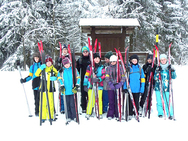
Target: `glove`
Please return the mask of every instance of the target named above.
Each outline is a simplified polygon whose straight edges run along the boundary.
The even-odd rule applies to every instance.
[[[26,79],[21,78],[20,81],[20,83],[25,83],[26,81]]]
[[[77,93],[79,86],[77,84],[72,90],[72,91],[74,94]]]
[[[122,87],[122,82],[118,82],[120,83],[117,83],[114,85],[116,90],[117,89],[118,89]]]
[[[84,86],[84,91],[87,92],[88,92],[88,87],[86,86]]]
[[[92,78],[92,82],[94,83],[99,82],[99,78]]]
[[[125,93],[128,93],[128,90],[126,89],[121,90]]]
[[[115,89],[114,84],[111,82],[109,82],[110,89],[113,90]]]
[[[42,64],[40,68],[42,70],[46,68],[46,64]]]
[[[162,69],[161,65],[160,67],[159,65],[156,69],[156,71],[160,72]]]
[[[171,63],[168,67],[168,70],[171,70],[172,72],[176,71],[172,68]]]
[[[50,79],[50,81],[56,81],[57,79],[57,77],[55,76],[51,76]]]
[[[59,87],[61,88],[61,91],[64,95],[65,93],[65,87],[63,86]]]

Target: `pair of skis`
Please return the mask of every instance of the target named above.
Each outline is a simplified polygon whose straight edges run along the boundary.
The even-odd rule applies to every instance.
[[[43,99],[43,92],[46,92],[47,105],[48,109],[50,125],[52,125],[52,120],[51,116],[50,107],[48,95],[47,85],[46,81],[47,83],[45,69],[43,69],[42,72],[42,83],[41,87],[40,102],[40,127],[42,124],[42,115]],[[45,64],[45,54],[43,48],[43,44],[41,40],[40,43],[38,41],[38,48],[41,56],[42,64]]]
[[[129,83],[129,79],[128,79],[126,70],[123,59],[121,52],[115,48],[116,52],[116,54],[118,57],[119,58],[120,56],[121,65],[122,65],[125,76],[127,88],[128,92],[130,96],[131,101],[133,105],[134,110],[136,117],[136,119],[139,123],[139,117],[135,102],[133,96],[132,91],[131,93],[131,89]],[[118,103],[119,119],[121,122],[121,109],[122,105],[121,104],[120,99],[121,98],[117,97]],[[126,64],[128,67],[128,57],[127,59],[128,55],[127,53],[128,49],[128,46],[125,50],[126,54],[126,60],[125,60],[127,64]],[[126,122],[128,119],[128,111],[127,113],[128,108],[126,108]],[[119,60],[117,60],[117,66],[119,66]],[[119,93],[116,94],[120,96],[120,91]],[[127,104],[127,97],[126,99],[126,106]],[[120,76],[118,76],[117,80],[118,80]],[[116,71],[119,72],[119,70]],[[117,93],[119,91],[118,89]],[[127,105],[126,107],[128,107]]]
[[[95,70],[94,72],[95,66],[93,54],[94,53],[95,53],[96,53],[97,47],[97,39],[95,40],[94,51],[93,53],[93,50],[90,40],[90,38],[88,38],[88,44],[90,52],[90,56],[91,66],[92,67],[91,72],[92,78],[95,74]],[[93,82],[92,87],[91,101],[93,102],[93,95],[94,87],[96,87],[95,96],[95,110],[96,116],[99,120],[100,119],[99,108],[98,93],[98,81],[95,85]],[[99,52],[100,58],[101,56],[101,45],[100,42],[98,46]],[[90,108],[91,103],[89,103],[89,111],[91,107]]]
[[[149,98],[152,98],[153,92],[153,81],[154,73],[155,72],[151,71],[149,77],[148,76],[149,79],[147,85],[148,83],[146,94],[147,92],[146,97],[146,98],[143,109],[143,117],[146,117],[148,112],[148,118],[150,118],[151,106],[151,101],[153,101]],[[155,55],[155,51],[153,48],[153,57],[152,64],[151,68],[154,68],[155,57],[156,53]]]
[[[167,110],[168,108],[168,113],[169,117],[168,117],[169,119],[171,115],[170,114],[170,108],[172,103],[173,115],[173,120],[175,120],[174,111],[174,106],[173,95],[172,82],[171,73],[171,69],[169,69],[169,104],[168,101],[166,102],[168,107]],[[164,101],[163,92],[163,85],[161,75],[161,73],[159,73],[159,79],[160,87],[160,91],[162,103],[163,109],[164,119],[166,119],[166,113],[165,109],[166,110]],[[169,50],[168,57],[169,65],[171,65],[171,58],[170,58],[171,56],[170,51],[172,43],[169,45]],[[157,56],[158,66],[160,66],[159,54],[159,50],[157,46],[155,44],[155,47],[157,51]]]

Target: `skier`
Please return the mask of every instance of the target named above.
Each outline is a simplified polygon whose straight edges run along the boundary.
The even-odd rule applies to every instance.
[[[52,88],[52,82],[54,87],[55,86],[53,81],[56,81],[58,76],[58,79],[61,79],[60,75],[59,75],[57,70],[56,69],[53,65],[53,61],[51,57],[48,55],[46,55],[45,59],[45,63],[47,64],[42,64],[38,70],[37,70],[35,74],[38,78],[40,76],[43,69],[45,69],[46,77],[47,82],[42,82],[47,84],[48,95],[50,110],[51,115],[51,119],[54,119],[54,99],[53,92],[55,92],[55,87]],[[48,115],[48,119],[50,119],[48,112],[47,102],[45,89],[44,87],[42,88],[40,86],[40,89],[42,89],[43,94],[42,100],[43,98],[42,105],[42,121],[44,122],[46,119]],[[52,71],[54,75],[52,76],[51,77]],[[40,113],[39,116],[41,116]]]
[[[139,110],[139,102],[140,94],[142,95],[144,92],[145,83],[145,79],[144,72],[140,65],[138,64],[139,60],[138,56],[136,54],[132,54],[134,55],[130,56],[130,64],[131,62],[129,69],[129,82],[130,86],[133,96],[137,110],[138,112]],[[129,119],[130,121],[135,113],[133,111],[133,105],[130,98],[130,94],[129,97]],[[124,83],[124,88],[122,89],[127,89],[126,83]]]
[[[77,82],[75,86],[74,87],[73,89],[73,78],[71,62],[69,58],[67,57],[65,57],[62,61],[64,67],[63,68],[63,75],[62,77],[64,81],[60,81],[61,85],[61,93],[62,91],[61,95],[65,94],[66,98],[66,105],[68,118],[66,120],[68,121],[66,121],[67,123],[71,121],[72,120],[76,121],[76,112],[74,98],[74,94],[77,93],[79,87],[80,81],[80,77],[78,72],[76,69],[76,74],[77,74],[76,76]]]
[[[154,75],[155,83],[155,89],[157,104],[158,117],[161,118],[164,116],[163,113],[163,108],[162,103],[160,90],[159,83],[159,73],[161,74],[162,84],[163,97],[165,105],[165,110],[169,119],[171,119],[173,118],[173,114],[172,103],[170,107],[170,112],[169,110],[168,105],[169,107],[169,71],[171,68],[171,75],[172,79],[176,79],[177,76],[176,75],[175,69],[170,65],[169,64],[167,60],[167,55],[163,54],[161,54],[160,57],[160,66],[157,67]],[[170,113],[170,116],[169,114]]]
[[[56,61],[55,68],[61,73],[63,70],[62,64],[63,66],[62,62],[62,59],[65,59],[63,58],[68,57],[69,59],[68,49],[66,45],[64,44],[62,47],[62,53],[61,57],[58,57]],[[64,108],[64,104],[63,95],[59,95],[59,97],[60,101],[59,99],[60,105],[60,113],[63,114],[65,113]]]
[[[152,106],[150,105],[151,101],[151,94],[152,90],[151,89],[153,87],[150,87],[150,90],[146,87],[148,87],[149,79],[152,71],[154,73],[157,66],[156,65],[155,63],[153,69],[152,66],[153,55],[151,54],[150,53],[147,57],[147,62],[143,65],[143,69],[145,76],[145,81],[146,79],[145,86],[145,87],[143,95],[141,95],[140,105],[139,110],[139,114],[142,115],[143,107],[146,100],[148,90],[150,92],[149,95],[149,102],[148,100],[149,104],[148,107]],[[154,86],[155,85],[153,80],[153,84],[150,84]]]
[[[82,113],[86,113],[87,102],[87,98],[88,94],[85,90],[84,92],[84,88],[83,84],[84,78],[86,71],[87,67],[90,63],[89,48],[86,46],[85,45],[82,49],[82,55],[77,61],[77,70],[78,70],[81,77],[81,103]]]
[[[107,85],[106,81],[103,81],[103,113],[106,113],[108,109],[108,102],[109,104],[108,96],[108,92]],[[113,54],[112,51],[110,51],[106,53],[104,57],[105,58],[105,62],[104,67],[106,72],[107,67],[109,67],[110,63],[110,58]]]
[[[119,72],[120,70],[120,76],[121,80],[118,84],[116,81],[117,81],[117,74],[116,70],[117,64],[117,57],[116,55],[112,55],[110,58],[110,65],[106,70],[106,74],[105,78],[106,82],[108,85],[108,94],[109,102],[109,106],[107,114],[107,117],[110,121],[113,117],[114,119],[114,114],[117,119],[119,118],[118,115],[117,101],[116,98],[117,97],[116,90],[117,89],[121,88],[125,81],[125,73],[124,75],[123,70],[121,66],[118,68],[120,68]]]
[[[35,116],[39,116],[39,108],[40,94],[39,90],[40,82],[40,76],[37,77],[35,74],[35,73],[37,70],[41,65],[41,61],[40,58],[41,60],[40,54],[39,52],[35,52],[33,55],[33,58],[34,64],[30,66],[29,75],[25,78],[23,79],[22,77],[20,80],[21,83],[24,83],[29,81],[32,80],[32,88],[34,93],[34,97],[35,111]]]
[[[93,108],[94,108],[95,102],[95,95],[96,91],[95,90],[95,85],[93,88],[94,83],[98,83],[98,98],[99,114],[101,119],[102,117],[103,112],[102,107],[102,97],[103,85],[103,81],[105,77],[105,70],[102,64],[101,63],[101,59],[98,53],[94,53],[93,56],[95,65],[94,72],[94,73],[96,75],[92,76],[93,74],[91,74],[92,70],[93,69],[91,65],[88,66],[85,74],[84,81],[83,86],[84,84],[84,89],[87,93],[88,91],[88,97],[87,112],[86,118],[90,118],[88,117],[91,116]],[[98,110],[97,108],[96,110]]]

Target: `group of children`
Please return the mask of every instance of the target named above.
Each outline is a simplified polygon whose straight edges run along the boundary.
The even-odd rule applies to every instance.
[[[32,86],[34,92],[35,104],[35,116],[41,116],[39,111],[40,107],[40,95],[41,89],[43,93],[42,112],[42,120],[44,121],[49,118],[47,105],[46,100],[46,94],[45,89],[41,87],[41,81],[43,81],[40,76],[42,71],[45,70],[46,76],[46,80],[48,95],[51,115],[51,119],[54,119],[54,114],[55,110],[54,103],[54,96],[55,88],[54,81],[58,80],[59,84],[59,88],[61,92],[60,99],[60,112],[66,114],[66,120],[69,121],[73,120],[76,121],[76,110],[75,99],[74,94],[77,93],[79,86],[81,89],[81,103],[82,113],[86,113],[86,118],[90,118],[98,109],[98,114],[99,118],[103,118],[103,113],[107,113],[107,118],[110,120],[114,118],[119,119],[118,110],[117,94],[117,90],[121,92],[128,93],[126,83],[126,79],[125,75],[127,75],[123,70],[122,66],[119,64],[119,69],[120,79],[117,83],[117,60],[119,58],[110,51],[106,53],[104,57],[105,63],[103,64],[100,57],[98,53],[93,53],[94,63],[94,68],[91,64],[89,49],[86,45],[82,49],[82,55],[76,62],[76,85],[73,84],[72,63],[70,60],[68,53],[67,46],[64,44],[63,49],[62,57],[57,59],[55,66],[52,59],[48,54],[46,57],[45,64],[41,64],[41,58],[39,53],[33,53],[34,64],[30,67],[29,74],[26,78],[20,80],[21,83],[27,82],[32,79]],[[147,85],[151,72],[154,72],[153,85],[155,89],[157,104],[158,117],[163,117],[164,115],[159,84],[159,74],[161,75],[163,86],[163,96],[165,99],[166,111],[168,112],[169,95],[169,70],[171,70],[171,75],[172,79],[176,79],[176,74],[174,68],[168,64],[167,57],[164,53],[160,55],[160,65],[154,65],[152,68],[152,56],[148,55],[146,64],[142,67],[139,64],[139,60],[138,56],[134,54],[135,55],[130,56],[130,64],[126,64],[126,70],[129,74],[128,80],[135,103],[137,111],[141,114],[147,95]],[[129,120],[136,114],[133,109],[133,105],[129,95]],[[171,105],[169,112],[167,114],[171,119],[173,116],[173,110]]]

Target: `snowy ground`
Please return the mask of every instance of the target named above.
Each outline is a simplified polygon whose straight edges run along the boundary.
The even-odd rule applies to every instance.
[[[175,113],[176,121],[164,120],[157,117],[155,94],[153,96],[153,102],[151,119],[141,118],[139,123],[134,119],[128,122],[124,121],[120,123],[115,120],[110,121],[105,118],[99,120],[95,118],[91,118],[90,120],[86,120],[84,114],[80,116],[80,125],[72,121],[67,127],[65,124],[65,116],[60,114],[57,121],[52,123],[51,126],[49,122],[45,122],[42,126],[39,126],[39,118],[34,116],[32,117],[28,117],[28,111],[22,85],[21,85],[19,81],[20,77],[18,71],[12,72],[0,72],[0,76],[1,96],[0,101],[1,113],[0,120],[1,122],[0,127],[1,131],[0,140],[4,140],[8,141],[17,139],[21,141],[24,140],[30,141],[37,140],[61,140],[65,139],[76,140],[113,140],[120,139],[127,140],[125,139],[136,140],[155,140],[159,141],[168,140],[175,140],[179,139],[188,140],[187,131],[188,122],[187,120],[188,116],[187,107],[188,94],[186,88],[188,87],[187,83],[188,77],[188,66],[176,66],[177,75],[177,79],[173,81],[174,89],[174,93]],[[29,102],[31,113],[34,114],[34,103],[33,92],[31,88],[31,82],[29,82],[24,84]],[[24,77],[28,75],[28,72],[22,72],[22,76]],[[55,95],[57,102],[57,92]]]

